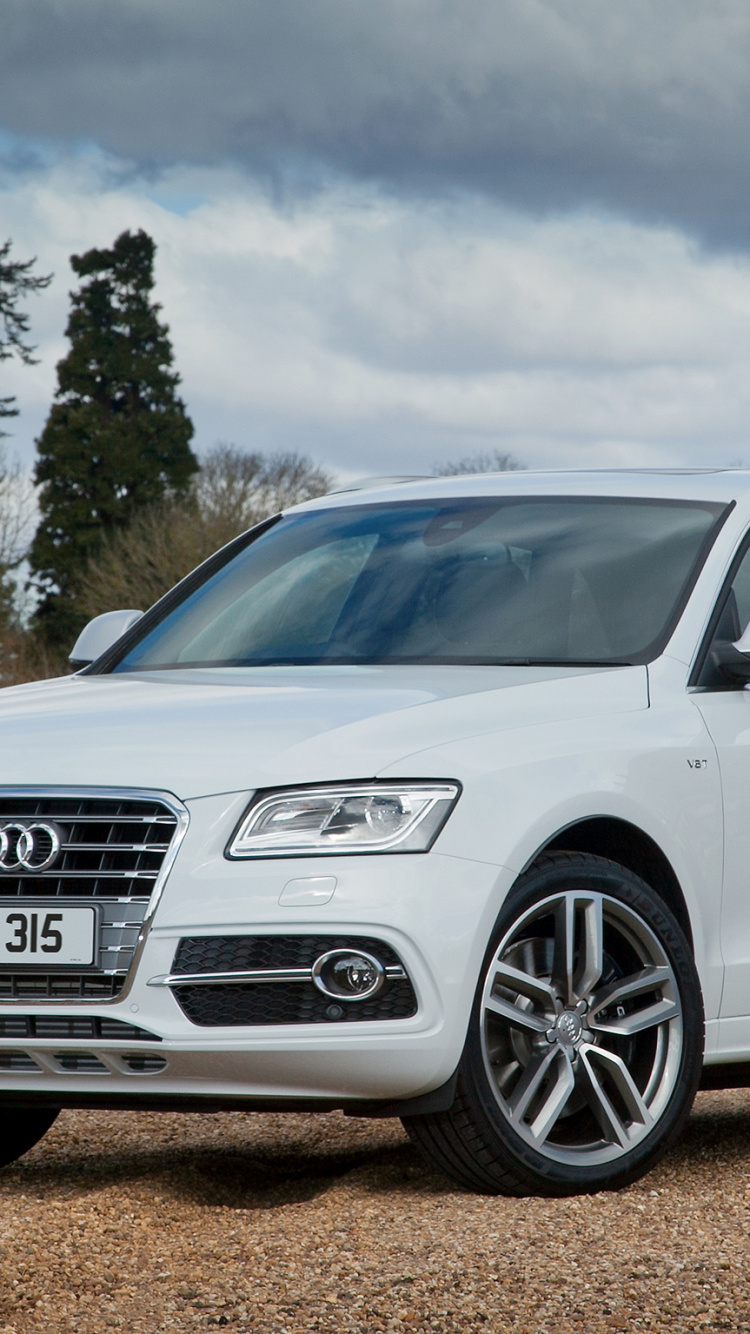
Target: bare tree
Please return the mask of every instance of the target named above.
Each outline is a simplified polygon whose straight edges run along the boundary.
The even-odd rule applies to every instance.
[[[82,606],[89,616],[120,607],[148,607],[218,548],[269,515],[328,491],[334,479],[309,459],[292,452],[268,456],[258,452],[244,453],[231,444],[218,444],[205,458],[186,498],[172,497],[137,513],[128,527],[109,536],[88,566],[81,599]]]
[[[266,455],[258,451],[245,453],[233,445],[220,442],[201,460],[201,469],[193,484],[193,493],[208,540],[213,540],[212,550],[269,515],[324,493],[333,485],[332,476],[309,459],[294,452]]]
[[[0,687],[56,674],[67,669],[64,661],[46,652],[28,631],[26,625],[31,608],[20,570],[32,538],[37,512],[35,491],[31,479],[15,460],[8,457],[0,441]]]
[[[0,444],[0,617],[7,621],[15,593],[11,575],[25,558],[33,533],[33,523],[36,512],[35,492],[30,478],[24,473],[16,460],[10,459]]]
[[[516,460],[512,454],[502,452],[496,449],[490,452],[480,452],[466,456],[459,460],[455,460],[433,465],[432,474],[438,476],[446,476],[524,470],[526,465]]]
[[[52,275],[34,276],[31,272],[36,259],[23,262],[11,260],[10,255],[12,242],[9,240],[0,245],[0,362],[16,356],[26,364],[35,364],[32,354],[35,348],[26,339],[29,328],[29,316],[19,308],[19,303],[27,294],[41,291],[49,285]],[[0,418],[18,416],[13,395],[0,397]],[[8,434],[0,430],[0,436]]]

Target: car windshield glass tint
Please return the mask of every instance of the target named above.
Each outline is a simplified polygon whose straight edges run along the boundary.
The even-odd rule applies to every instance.
[[[600,664],[646,661],[665,640],[715,532],[723,506],[706,503],[599,498],[504,498],[493,497],[334,508],[288,516],[261,534],[151,627],[112,670],[279,664],[345,663]]]

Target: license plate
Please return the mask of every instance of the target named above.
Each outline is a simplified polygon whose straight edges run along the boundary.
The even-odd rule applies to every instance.
[[[90,965],[94,960],[96,912],[94,908],[59,908],[15,907],[0,912],[0,964]]]

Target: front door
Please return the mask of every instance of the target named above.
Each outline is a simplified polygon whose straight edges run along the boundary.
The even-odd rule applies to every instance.
[[[744,1053],[750,1052],[750,689],[732,685],[711,669],[710,650],[700,678],[703,683],[696,688],[692,698],[702,715],[716,747],[721,778],[724,816],[724,878],[721,923],[721,943],[725,966],[725,979],[721,1007],[721,1026],[719,1042],[722,1049]],[[712,642],[723,640],[735,641],[750,622],[750,541],[746,540],[745,548],[722,594],[717,610]]]

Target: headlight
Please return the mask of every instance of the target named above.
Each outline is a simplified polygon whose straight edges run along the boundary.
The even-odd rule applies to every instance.
[[[456,783],[424,783],[408,782],[335,785],[284,791],[258,796],[244,817],[226,852],[229,858],[393,852],[423,852],[429,849],[446,820],[460,789]]]

